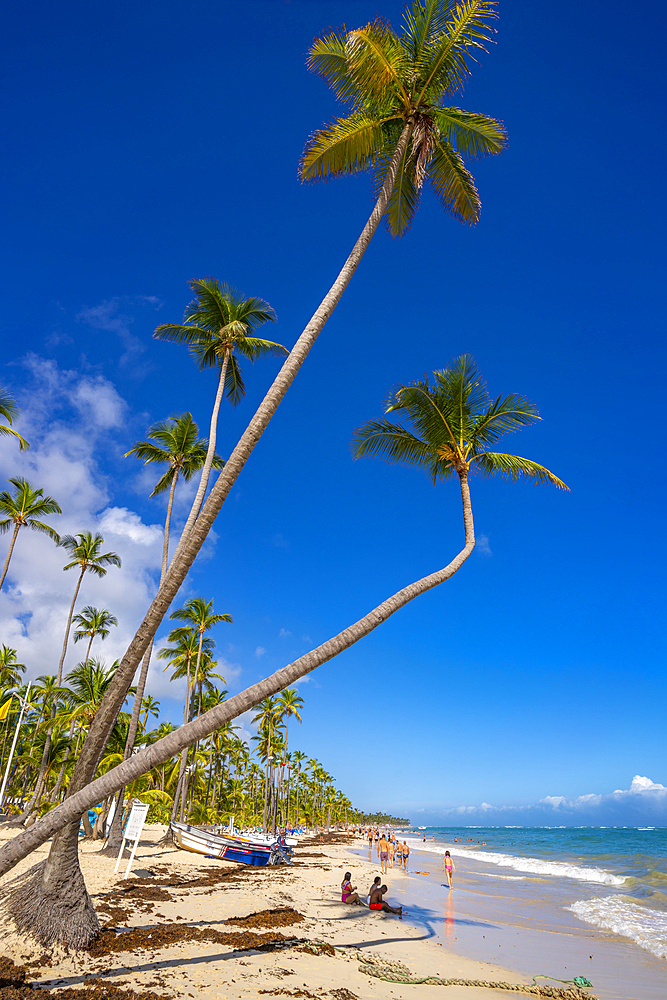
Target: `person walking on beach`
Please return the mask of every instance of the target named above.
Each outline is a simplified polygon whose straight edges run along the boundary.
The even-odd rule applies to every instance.
[[[390,912],[402,916],[402,907],[394,908],[384,901],[382,897],[389,890],[385,884],[381,886],[376,886],[371,893],[371,900],[369,904],[369,909],[379,911]]]
[[[362,901],[356,891],[357,887],[351,885],[351,872],[346,872],[341,887],[341,899],[343,903],[350,904],[362,904]]]
[[[379,849],[382,873],[387,874],[388,850],[388,843],[383,832],[379,842]]]
[[[403,867],[405,872],[408,873],[409,852],[410,854],[409,847],[404,839],[402,847],[402,853]]]
[[[447,873],[446,874],[450,891],[453,886],[452,876],[455,869],[453,863],[449,850],[446,850],[443,860],[442,870]]]
[[[368,839],[369,851],[372,850],[373,838],[373,834],[372,829],[368,828]]]
[[[395,847],[394,842],[391,838],[388,842],[388,857],[389,867],[393,868],[395,852]]]

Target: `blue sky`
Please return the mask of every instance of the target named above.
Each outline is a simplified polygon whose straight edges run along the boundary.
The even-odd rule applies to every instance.
[[[240,689],[339,631],[402,585],[445,564],[461,545],[461,516],[454,486],[432,487],[419,472],[349,458],[349,437],[361,422],[380,415],[388,390],[469,352],[475,356],[493,394],[519,391],[537,402],[544,421],[509,441],[510,449],[543,462],[570,485],[573,493],[475,479],[471,485],[477,530],[485,541],[454,580],[416,602],[302,685],[306,708],[292,744],[319,758],[357,805],[438,819],[461,805],[531,806],[548,796],[609,795],[639,775],[666,784],[664,706],[664,361],[664,160],[662,6],[644,10],[641,46],[628,29],[627,8],[519,3],[501,3],[498,39],[455,104],[503,118],[511,140],[507,153],[472,165],[484,205],[480,225],[470,230],[444,215],[428,192],[411,232],[398,242],[379,232],[346,294],[231,495],[183,593],[211,598],[235,620],[214,633],[230,691]],[[380,14],[399,24],[402,6],[392,0],[186,3],[15,8],[7,14],[3,63],[3,381],[22,401],[30,454],[0,441],[1,475],[25,475],[58,498],[65,512],[57,530],[100,529],[125,565],[82,594],[82,603],[101,603],[120,615],[119,629],[97,653],[119,656],[150,596],[158,563],[162,503],[147,499],[154,477],[122,454],[158,419],[191,409],[205,434],[215,385],[178,347],[151,341],[156,323],[179,320],[190,297],[186,280],[211,274],[273,304],[279,319],[265,334],[291,347],[339,268],[372,207],[368,176],[303,187],[295,172],[305,137],[338,111],[329,90],[304,67],[309,42],[327,26],[357,26]],[[73,586],[59,552],[38,537],[20,540],[0,612],[5,642],[18,648],[32,675],[55,670],[63,618]],[[218,451],[228,454],[278,368],[271,359],[246,368],[247,398],[237,410],[222,410]],[[174,721],[181,710],[163,676],[151,674],[151,689]]]

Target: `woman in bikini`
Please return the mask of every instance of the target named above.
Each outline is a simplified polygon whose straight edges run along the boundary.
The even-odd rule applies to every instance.
[[[352,904],[362,904],[362,901],[355,890],[357,887],[351,885],[351,873],[347,872],[341,885],[341,899],[343,903]]]
[[[452,875],[455,869],[453,863],[449,850],[446,850],[443,860],[443,865],[442,869],[446,874],[450,891],[453,888]]]

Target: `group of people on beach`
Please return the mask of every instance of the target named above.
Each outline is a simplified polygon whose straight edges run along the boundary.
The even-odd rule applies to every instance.
[[[372,853],[373,845],[375,845],[376,853],[380,860],[382,873],[387,874],[389,868],[393,868],[395,864],[408,873],[410,849],[405,840],[401,843],[390,830],[387,834],[376,829],[369,828],[364,835],[368,838],[369,849]]]
[[[382,897],[389,891],[387,886],[381,883],[381,876],[376,876],[369,890],[365,901],[357,893],[357,886],[351,886],[351,872],[346,872],[341,887],[341,899],[343,903],[350,904],[366,905],[371,910],[388,912],[402,916],[402,907],[391,907]]]

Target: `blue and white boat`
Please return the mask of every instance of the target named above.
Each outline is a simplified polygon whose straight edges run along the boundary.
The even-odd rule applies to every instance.
[[[175,842],[181,849],[234,862],[261,867],[271,864],[290,863],[290,855],[277,844],[259,844],[229,835],[219,835],[180,822],[171,822],[171,828]]]

